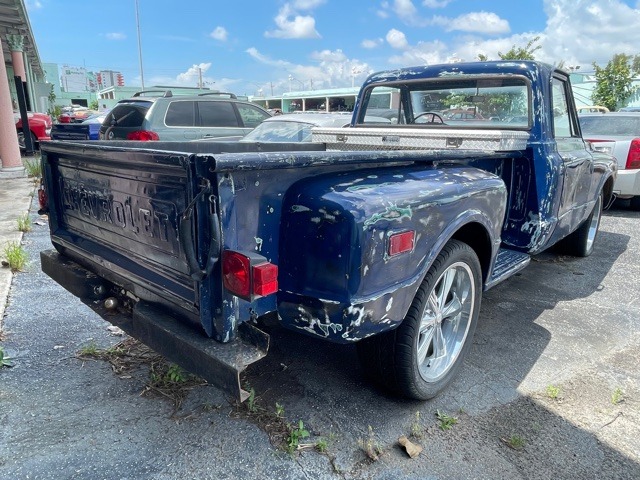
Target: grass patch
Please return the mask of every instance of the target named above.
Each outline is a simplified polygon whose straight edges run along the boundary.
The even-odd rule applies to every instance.
[[[17,218],[17,228],[20,232],[24,232],[25,233],[31,231],[31,223],[30,218],[28,213],[25,213],[25,214]]]
[[[613,392],[611,396],[611,402],[613,405],[617,405],[624,401],[624,394],[621,388],[617,387]]]
[[[373,461],[377,461],[382,454],[383,450],[375,437],[372,427],[368,425],[368,435],[364,438],[360,438],[358,442],[359,446],[364,452],[369,459]]]
[[[123,378],[129,378],[129,373],[137,369],[147,367],[149,372],[149,378],[140,395],[154,394],[167,399],[173,404],[175,414],[180,408],[184,400],[190,391],[197,386],[206,385],[205,381],[200,378],[185,371],[178,366],[169,362],[163,357],[145,345],[132,338],[128,338],[113,346],[105,349],[100,349],[93,342],[81,348],[78,352],[78,358],[99,360],[108,362],[115,373]]]
[[[526,443],[523,437],[515,434],[508,438],[503,438],[500,440],[510,448],[514,450],[520,451],[524,449]]]
[[[11,358],[6,355],[2,346],[0,346],[0,368],[7,367],[12,367],[13,363],[9,361],[10,359]]]
[[[12,272],[22,271],[28,260],[28,255],[25,249],[17,242],[9,242],[5,247],[3,251],[4,256],[5,260],[4,264],[10,268]]]
[[[287,438],[287,452],[292,453],[298,450],[301,446],[301,440],[309,437],[310,435],[309,431],[305,428],[302,420],[301,419],[296,427],[289,425],[289,434]],[[314,448],[317,445],[313,444]]]
[[[439,410],[437,410],[435,415],[436,415],[438,421],[438,425],[441,430],[446,431],[451,429],[454,425],[458,423],[457,417],[454,417],[442,412]]]
[[[42,165],[39,157],[33,160],[27,159],[24,160],[24,164],[25,170],[28,176],[28,177],[32,177],[39,178],[42,176]]]
[[[423,429],[422,425],[420,421],[420,412],[416,411],[415,415],[415,419],[410,428],[410,435],[415,438],[422,438],[423,434]]]
[[[560,387],[559,387],[552,385],[548,385],[546,389],[546,393],[549,399],[556,400],[559,398],[561,391]]]
[[[237,402],[234,414],[235,417],[249,420],[264,430],[273,446],[286,452],[293,454],[301,450],[314,448],[321,453],[326,453],[328,446],[328,440],[321,437],[316,442],[301,443],[312,435],[300,419],[295,423],[289,423],[286,418],[284,406],[276,402],[275,409],[267,409],[260,405],[260,398],[252,387],[245,385],[242,387],[250,393],[249,398],[243,403]]]

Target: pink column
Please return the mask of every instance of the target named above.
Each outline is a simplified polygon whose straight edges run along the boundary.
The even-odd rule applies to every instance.
[[[21,176],[24,172],[17,138],[17,134],[14,117],[8,78],[6,70],[3,64],[0,68],[0,159],[2,166],[0,170],[0,177],[13,176]],[[0,48],[2,44],[2,40],[0,37]]]
[[[12,65],[14,71],[14,75],[19,76],[23,82],[27,81],[23,52],[24,46],[24,37],[21,35],[7,35],[7,43],[11,51]]]

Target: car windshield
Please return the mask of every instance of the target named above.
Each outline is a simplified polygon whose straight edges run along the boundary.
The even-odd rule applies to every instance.
[[[392,124],[409,124],[433,126],[444,125],[455,125],[462,128],[528,128],[530,115],[530,89],[526,79],[518,77],[466,78],[438,79],[426,81],[405,81],[392,86],[388,84],[375,86],[366,92],[364,115],[382,116],[381,112],[395,112],[384,116],[390,119]],[[364,116],[360,116],[359,123],[364,123]]]
[[[241,141],[252,142],[307,142],[311,141],[311,134],[314,124],[294,121],[269,121],[262,123],[244,137]]]
[[[636,136],[640,135],[640,115],[636,116],[634,115],[616,116],[605,114],[604,115],[584,116],[579,117],[583,135],[598,135],[631,136]]]

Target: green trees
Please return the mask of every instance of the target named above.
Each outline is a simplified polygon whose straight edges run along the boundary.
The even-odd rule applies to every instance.
[[[620,106],[624,106],[629,98],[635,93],[638,88],[633,86],[633,76],[640,74],[640,55],[633,56],[624,54],[617,54],[607,63],[606,67],[600,67],[595,62],[593,63],[596,79],[596,85],[592,93],[592,100],[595,105],[601,105],[606,107],[610,110],[615,110]]]
[[[498,52],[498,55],[501,60],[535,60],[534,53],[542,47],[536,43],[540,40],[540,36],[536,36],[527,43],[524,47],[520,47],[513,45],[506,53]],[[478,54],[478,60],[483,61],[489,60],[488,56],[484,54]]]

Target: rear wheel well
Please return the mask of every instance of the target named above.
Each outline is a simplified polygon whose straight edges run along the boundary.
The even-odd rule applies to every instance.
[[[460,228],[453,236],[452,238],[465,243],[471,247],[475,252],[481,264],[482,275],[484,282],[488,278],[492,248],[492,244],[486,228],[482,225],[478,223],[469,223]]]
[[[613,177],[609,177],[605,183],[603,187],[603,208],[607,210],[613,201],[613,191],[614,181]]]

